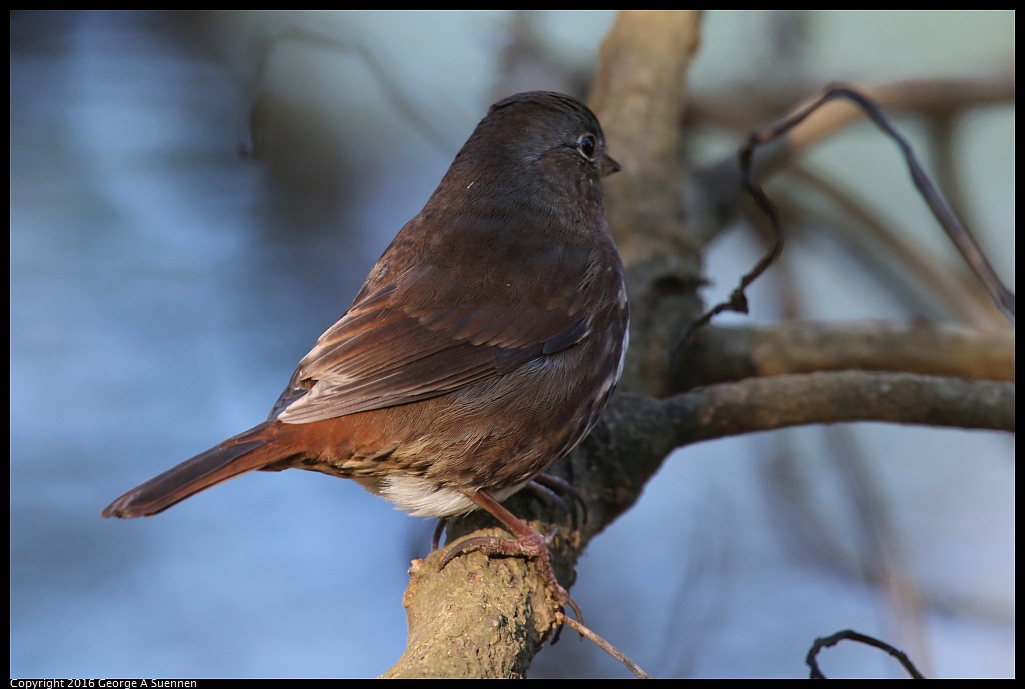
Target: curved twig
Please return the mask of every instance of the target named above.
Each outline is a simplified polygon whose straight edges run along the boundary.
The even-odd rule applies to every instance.
[[[883,650],[900,662],[907,672],[915,679],[925,679],[905,653],[882,641],[870,636],[848,629],[836,633],[828,637],[817,638],[814,642],[806,657],[806,664],[811,668],[810,679],[827,679],[818,666],[817,657],[822,648],[831,647],[843,640],[849,640],[861,643]]]
[[[724,311],[730,311],[748,314],[748,306],[745,290],[751,284],[777,259],[782,252],[784,244],[783,232],[776,208],[759,184],[753,182],[752,159],[755,148],[763,143],[767,143],[771,139],[759,140],[759,132],[754,132],[748,136],[747,140],[738,152],[738,160],[740,167],[743,186],[752,197],[757,205],[765,214],[769,220],[774,239],[773,243],[767,252],[755,265],[751,270],[742,277],[739,286],[732,291],[728,300],[716,305],[689,325],[681,341],[674,350],[681,344],[686,343],[697,330],[706,324],[716,315]]]
[[[999,278],[968,228],[956,213],[925,171],[907,139],[900,134],[885,115],[872,100],[848,86],[835,85],[829,87],[818,97],[782,120],[751,134],[745,147],[761,145],[775,140],[798,125],[812,113],[826,103],[835,99],[846,99],[858,105],[879,128],[897,143],[909,168],[913,181],[936,219],[997,304],[1013,318],[1015,313],[1015,296]]]
[[[836,85],[827,88],[821,95],[781,120],[749,134],[738,155],[743,184],[758,206],[768,216],[775,239],[771,248],[742,279],[727,301],[718,304],[694,321],[688,328],[681,343],[686,342],[697,330],[722,311],[749,312],[744,290],[776,260],[783,248],[783,235],[776,209],[761,187],[752,180],[752,159],[755,148],[774,142],[798,125],[827,102],[836,99],[847,99],[858,105],[879,128],[897,143],[903,154],[915,184],[934,216],[998,306],[1013,319],[1015,314],[1015,300],[1013,292],[1003,284],[967,227],[932,181],[919,162],[910,144],[896,129],[873,101],[850,87]]]

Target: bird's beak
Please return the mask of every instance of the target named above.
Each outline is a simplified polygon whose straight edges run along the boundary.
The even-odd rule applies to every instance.
[[[601,176],[606,177],[621,170],[623,167],[606,153],[604,153],[602,159]]]

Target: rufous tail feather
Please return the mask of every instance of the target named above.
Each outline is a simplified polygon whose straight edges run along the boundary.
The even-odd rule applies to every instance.
[[[276,422],[265,422],[183,462],[178,465],[130,490],[112,502],[102,513],[103,517],[131,518],[154,515],[199,492],[243,473],[264,468],[283,458],[280,444],[271,442],[275,435],[273,426],[281,426]]]

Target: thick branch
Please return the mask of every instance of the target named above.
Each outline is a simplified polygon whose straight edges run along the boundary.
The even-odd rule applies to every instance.
[[[666,309],[677,321],[701,310],[695,292],[701,270],[696,247],[688,244],[681,222],[679,126],[688,68],[699,41],[699,12],[621,12],[601,48],[601,63],[590,102],[603,126],[610,152],[625,168],[606,184],[606,212],[621,252],[631,268],[642,262],[648,267],[639,274],[656,276],[637,285],[631,274],[631,298],[635,314],[654,311],[649,286],[667,275],[677,285],[687,283],[689,304],[674,303]],[[387,676],[448,676],[477,677],[522,676],[552,624],[554,611],[541,580],[530,564],[518,558],[490,559],[473,552],[456,558],[438,573],[438,552],[413,567],[413,578],[405,598],[410,628],[408,650]],[[572,585],[572,567],[595,528],[577,532],[561,524],[561,536],[551,546],[556,572],[563,587]],[[679,337],[680,327],[654,338],[647,336],[649,325],[663,325],[669,318],[637,318],[633,318],[631,356],[658,351],[657,361],[663,373],[669,344]],[[505,503],[516,515],[529,520],[543,514],[545,523],[530,522],[544,534],[567,516],[538,504],[521,493]],[[494,522],[487,515],[471,515],[450,526],[449,538]],[[628,364],[623,381],[639,380],[637,364]],[[669,264],[671,269],[653,273],[651,263]],[[590,523],[602,526],[606,523],[592,510]],[[584,479],[603,482],[602,475]],[[576,453],[587,463],[587,453]],[[662,380],[657,373],[650,380]]]
[[[648,395],[617,394],[586,441],[551,472],[571,480],[587,505],[588,521],[576,528],[565,514],[520,492],[505,504],[543,534],[560,527],[551,549],[558,578],[568,588],[574,580],[573,566],[589,540],[635,502],[648,480],[674,448],[708,439],[804,424],[864,420],[1014,430],[1014,384],[884,373],[847,372],[763,377],[709,387],[662,400],[649,396],[673,392],[667,353],[690,321],[700,312],[700,243],[684,219],[679,123],[685,100],[687,68],[699,42],[699,13],[623,12],[602,47],[600,69],[590,101],[603,124],[611,153],[626,169],[607,181],[606,212],[630,272],[632,344],[620,389],[643,391]],[[439,572],[442,550],[413,563],[411,583],[404,599],[410,626],[408,650],[386,677],[522,677],[555,622],[555,610],[533,564],[518,558],[489,558],[473,551],[455,558]],[[450,525],[449,540],[465,534],[504,535],[487,514],[472,514]]]
[[[602,520],[613,518],[633,504],[649,477],[659,468],[663,459],[674,449],[706,440],[812,424],[869,421],[1003,431],[1015,431],[1015,383],[905,374],[848,371],[844,372],[782,375],[711,386],[661,400],[626,394],[617,395],[603,417],[604,433],[593,433],[584,444],[584,452],[571,455],[576,472],[586,471],[587,480],[603,480],[603,488],[583,481],[588,506]],[[605,523],[588,526],[599,532]]]
[[[571,477],[588,506],[589,521],[571,540],[581,548],[637,500],[647,482],[674,449],[699,442],[737,435],[811,424],[868,421],[1007,431],[1015,431],[1015,384],[1010,382],[978,381],[907,374],[848,371],[844,372],[782,375],[711,386],[662,400],[624,393],[616,395],[602,417],[602,422],[569,458],[554,468],[562,476]]]
[[[471,677],[480,678],[509,678],[524,677],[531,660],[543,643],[555,621],[555,607],[549,599],[542,578],[525,560],[514,558],[490,558],[478,552],[468,553],[454,559],[442,570],[437,569],[446,549],[441,548],[424,560],[414,561],[410,569],[411,580],[402,602],[407,610],[409,633],[406,652],[383,678]],[[498,529],[492,528],[482,533],[504,537],[509,535]]]
[[[959,327],[922,323],[903,325],[873,321],[854,324],[807,322],[789,322],[767,327],[711,327],[701,330],[675,359],[674,389],[681,390],[744,378],[827,371],[860,370],[901,372],[982,380],[1015,381],[1015,337],[1013,332],[983,333]]]
[[[828,373],[794,374],[744,380],[700,389],[665,400],[666,442],[675,447],[711,439],[810,424],[870,421],[976,429],[1015,431],[1015,383],[891,373],[846,371]]]
[[[679,191],[682,167],[679,155],[682,132],[678,125],[685,101],[688,67],[699,45],[700,12],[658,11],[623,11],[600,48],[601,68],[595,79],[589,102],[602,123],[610,153],[622,164],[624,170],[606,183],[606,212],[617,244],[626,264],[631,265],[652,257],[687,253],[686,237],[679,227],[683,215]]]
[[[706,440],[806,424],[873,421],[1013,431],[1015,422],[1015,383],[965,380],[904,374],[849,372],[774,376],[712,386],[663,400],[628,394],[616,395],[597,429],[553,472],[572,479],[587,505],[589,519],[577,530],[568,525],[566,516],[520,493],[509,501],[510,507],[544,532],[558,523],[560,532],[552,547],[560,580],[567,585],[572,582],[572,566],[589,541],[636,501],[646,483],[675,448]],[[413,564],[411,583],[404,600],[409,615],[410,635],[406,654],[386,677],[467,676],[481,677],[522,676],[534,654],[540,649],[554,614],[542,580],[530,564],[518,558],[488,558],[476,552],[458,557],[439,573],[440,550]],[[457,522],[450,539],[486,525],[491,517],[475,514]],[[503,535],[492,527],[480,533]]]
[[[684,220],[682,184],[684,170],[680,155],[683,134],[679,124],[685,104],[688,67],[700,43],[700,12],[671,11],[622,11],[600,50],[601,65],[588,101],[601,120],[611,154],[623,165],[623,171],[607,179],[605,205],[610,227],[628,270],[631,305],[631,345],[620,385],[621,389],[658,395],[667,377],[666,351],[680,339],[686,327],[703,309],[697,290],[702,285],[700,248]]]

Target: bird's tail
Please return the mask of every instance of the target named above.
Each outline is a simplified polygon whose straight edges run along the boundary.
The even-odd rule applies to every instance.
[[[131,518],[154,515],[199,492],[243,473],[264,468],[286,458],[282,456],[281,444],[273,442],[282,426],[280,422],[268,421],[229,439],[214,447],[187,460],[125,493],[110,504],[102,513],[103,517]]]

